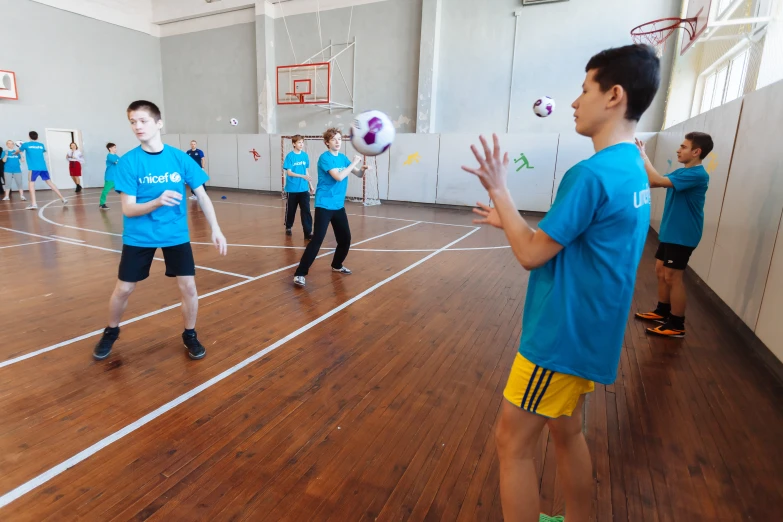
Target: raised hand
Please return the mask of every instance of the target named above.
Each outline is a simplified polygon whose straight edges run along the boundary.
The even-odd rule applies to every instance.
[[[639,150],[642,157],[645,158],[647,157],[646,151],[646,147],[645,143],[637,138],[635,138],[635,142]]]
[[[496,134],[493,134],[493,140],[494,150],[491,151],[484,136],[480,136],[480,140],[482,144],[484,155],[482,156],[475,145],[471,145],[471,149],[479,164],[479,168],[471,168],[463,166],[463,170],[477,176],[486,190],[490,192],[494,191],[505,190],[507,186],[507,175],[509,160],[507,152],[501,156],[499,140]]]
[[[473,224],[488,224],[497,228],[504,229],[498,213],[495,208],[490,207],[487,205],[477,201],[477,208],[472,209],[474,213],[482,217],[482,219],[474,219]]]

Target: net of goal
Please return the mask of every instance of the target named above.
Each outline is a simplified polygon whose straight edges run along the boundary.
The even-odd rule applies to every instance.
[[[378,177],[377,161],[375,157],[364,156],[364,162],[368,167],[362,179],[352,174],[348,176],[348,187],[346,195],[346,200],[369,206],[381,204]],[[313,179],[311,185],[317,189],[317,164],[319,156],[327,150],[322,137],[309,135],[304,137],[304,151],[308,155],[310,162],[309,174]],[[287,136],[281,136],[281,178],[283,190],[281,195],[282,199],[288,198],[284,192],[285,182],[285,173],[282,168],[286,155],[293,151],[292,135]],[[348,137],[343,135],[343,143],[341,152],[352,160],[357,153],[351,145]]]

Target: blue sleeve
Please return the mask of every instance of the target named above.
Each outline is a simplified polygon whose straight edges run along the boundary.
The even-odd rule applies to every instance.
[[[306,163],[305,167],[308,168],[310,167],[310,162],[309,157],[305,152],[305,159]]]
[[[120,160],[120,158],[118,155],[114,154],[112,154],[111,157],[112,162],[116,165]]]
[[[285,158],[283,166],[284,171],[285,170],[290,170],[292,167],[291,162],[292,164],[291,157],[291,153],[288,153]]]
[[[131,196],[137,196],[137,181],[132,171],[132,168],[129,160],[121,160],[118,165],[114,174],[115,192],[124,193]]]
[[[204,154],[202,150],[201,149],[197,149],[199,150],[197,151],[199,159],[203,159],[204,158]]]
[[[680,169],[666,176],[672,183],[675,190],[678,191],[683,191],[702,185],[704,182],[704,176],[701,172],[690,169]]]
[[[588,169],[578,164],[567,172],[561,183],[553,206],[540,223],[538,227],[563,247],[567,246],[581,235],[592,223],[597,212],[605,200],[605,190],[595,174]]]
[[[320,156],[318,163],[318,167],[324,171],[328,174],[330,169],[334,168],[330,159],[331,154],[325,153]]]
[[[184,171],[183,176],[185,183],[193,190],[204,185],[209,178],[205,171],[189,158],[184,158],[181,162]]]
[[[23,143],[19,148],[18,150],[21,152],[24,151],[26,151],[27,147],[27,143]]]

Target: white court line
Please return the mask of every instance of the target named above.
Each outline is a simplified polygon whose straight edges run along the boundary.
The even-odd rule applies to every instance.
[[[49,240],[24,243],[0,247],[0,249],[4,249],[17,247],[36,244],[46,243],[56,241],[53,239],[49,239]]]
[[[432,253],[380,282],[300,328],[266,348],[247,358],[198,386],[170,401],[112,434],[99,441],[77,454],[28,481],[0,497],[0,508],[4,507],[102,450],[117,441],[128,435],[211,387],[220,382],[321,323],[390,282],[396,279],[476,232],[479,228],[475,228],[469,232],[446,246]]]
[[[72,238],[62,236],[54,235],[50,235],[49,237],[57,239],[62,239],[75,242],[81,243],[85,243],[85,241],[83,240]]]
[[[414,222],[437,225],[470,228],[475,228],[472,226],[438,222],[424,221],[420,221],[411,219],[395,218],[352,213],[346,213],[350,216],[357,216],[361,217],[409,222]],[[211,200],[215,203],[230,204],[235,205],[274,208],[282,210],[285,210],[285,207],[276,206],[259,204],[242,203],[218,200]]]
[[[98,335],[103,333],[103,328],[56,344],[48,347],[44,348],[4,361],[0,362],[0,368],[7,367],[31,358],[69,345]],[[198,296],[198,300],[206,298],[269,276],[299,266],[298,262],[235,284]],[[176,308],[180,307],[182,303],[178,303],[129,319],[120,323],[120,327]],[[387,235],[416,225],[418,223],[414,223],[389,232],[360,241],[354,244],[362,244]],[[39,237],[46,237],[6,228],[1,226],[0,229],[6,230]],[[334,253],[334,249],[332,249],[316,257],[317,259]]]

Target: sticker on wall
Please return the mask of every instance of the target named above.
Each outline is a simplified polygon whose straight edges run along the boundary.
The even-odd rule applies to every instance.
[[[706,169],[707,173],[711,175],[715,171],[719,164],[718,161],[717,156],[714,152],[707,156],[708,161],[705,169]]]
[[[406,166],[411,165],[415,162],[416,164],[420,163],[421,158],[418,152],[415,152],[407,157],[406,161],[402,164]]]
[[[526,157],[524,153],[520,153],[520,154],[519,158],[515,158],[514,161],[515,164],[521,162],[521,164],[516,170],[518,173],[521,169],[525,168],[530,169],[534,169],[534,167],[530,165],[529,161]]]
[[[11,71],[0,70],[0,99],[18,100],[18,94],[15,73]]]
[[[238,124],[238,120],[235,118],[231,118],[230,120],[230,124],[233,126],[237,126]]]
[[[251,151],[248,151],[253,155],[254,161],[258,162],[257,161],[260,159],[260,155],[254,147]]]

